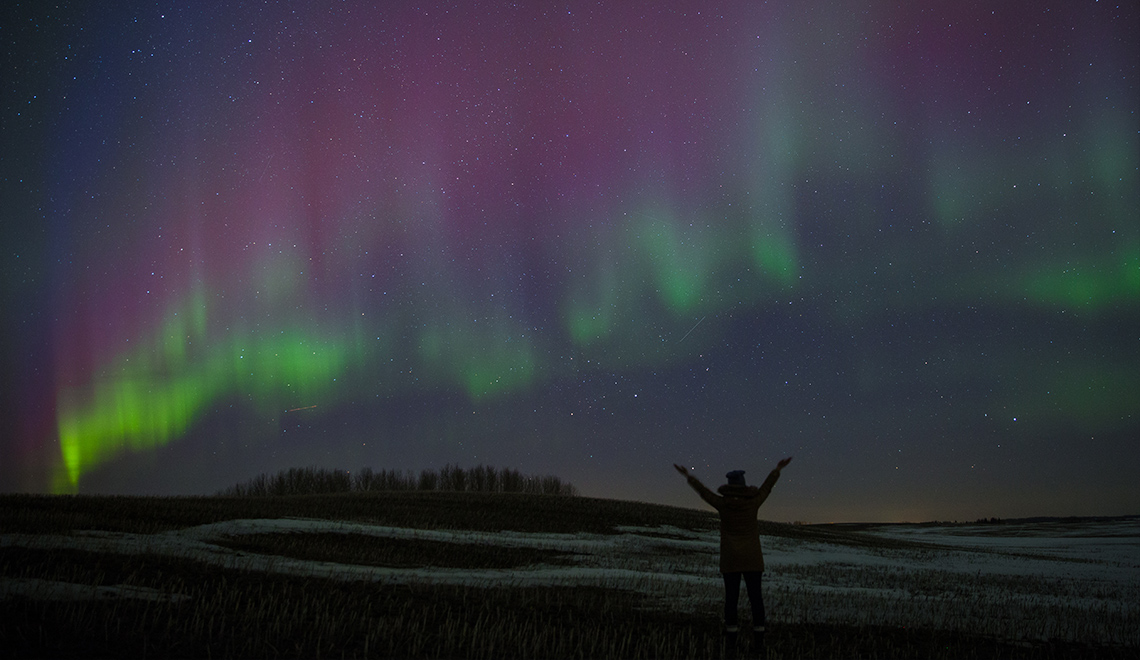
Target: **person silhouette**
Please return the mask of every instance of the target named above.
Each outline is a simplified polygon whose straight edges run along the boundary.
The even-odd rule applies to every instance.
[[[738,607],[741,577],[745,583],[751,608],[754,639],[758,649],[763,647],[766,628],[766,621],[761,589],[764,564],[757,520],[758,509],[768,497],[782,470],[793,459],[789,457],[780,461],[759,488],[745,484],[744,471],[736,470],[726,473],[727,483],[719,487],[717,493],[712,492],[683,466],[674,463],[675,469],[687,478],[688,484],[708,503],[716,509],[720,518],[720,567],[725,587],[725,599],[724,617],[726,642],[730,655],[734,655],[737,635],[739,630]]]

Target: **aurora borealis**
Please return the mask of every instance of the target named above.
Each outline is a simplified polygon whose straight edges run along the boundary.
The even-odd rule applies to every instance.
[[[670,464],[687,462],[707,484],[736,468],[758,482],[782,455],[796,456],[764,513],[775,520],[913,520],[1136,513],[1140,393],[1140,16],[1136,4],[1095,2],[962,3],[935,7],[890,3],[475,3],[131,3],[118,6],[15,4],[3,10],[2,263],[0,491],[182,494],[211,492],[260,473],[294,466],[405,469],[487,464],[558,475],[590,495],[698,506]]]

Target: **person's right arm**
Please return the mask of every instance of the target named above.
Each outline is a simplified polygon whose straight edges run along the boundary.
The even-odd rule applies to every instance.
[[[759,495],[762,497],[761,502],[767,498],[776,482],[779,478],[781,474],[781,470],[791,462],[792,457],[788,457],[778,462],[777,468],[773,469],[759,489]]]

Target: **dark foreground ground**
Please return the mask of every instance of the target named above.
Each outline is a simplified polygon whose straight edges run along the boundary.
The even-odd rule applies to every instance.
[[[0,545],[0,578],[45,580],[88,585],[126,585],[153,590],[154,600],[131,598],[44,600],[15,596],[0,598],[0,657],[460,658],[714,658],[727,656],[717,612],[676,613],[662,610],[634,591],[586,587],[387,585],[220,568],[186,559]],[[708,529],[716,520],[703,512],[634,503],[572,498],[483,494],[406,493],[257,499],[201,498],[148,498],[0,497],[0,534],[66,534],[78,529],[152,533],[231,519],[291,516],[363,521],[421,528],[612,533],[621,525],[672,525],[686,529]],[[808,621],[770,626],[765,649],[758,649],[746,630],[739,641],[738,657],[795,658],[1138,658],[1138,649],[1097,647],[1071,643],[1017,643],[937,630],[823,625]],[[559,556],[533,549],[475,551],[412,541],[378,543],[376,547],[339,547],[327,539],[283,535],[253,540],[234,539],[232,547],[246,552],[383,566],[465,568],[528,566],[537,562],[558,563]],[[765,532],[795,536],[845,533],[772,524]],[[874,542],[853,531],[850,544]]]

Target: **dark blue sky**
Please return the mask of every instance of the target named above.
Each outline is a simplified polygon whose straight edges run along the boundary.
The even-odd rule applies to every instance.
[[[1100,2],[962,4],[939,9],[864,2],[838,10],[827,3],[571,3],[558,9],[491,4],[348,3],[207,7],[194,3],[45,7],[12,2],[2,11],[2,335],[4,432],[0,432],[0,491],[204,494],[267,471],[297,466],[415,470],[482,463],[559,476],[591,495],[700,506],[670,465],[686,462],[711,486],[732,468],[758,483],[781,456],[796,456],[764,512],[774,520],[903,520],[1137,513],[1136,438],[1140,436],[1140,104],[1136,7]]]

